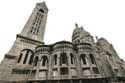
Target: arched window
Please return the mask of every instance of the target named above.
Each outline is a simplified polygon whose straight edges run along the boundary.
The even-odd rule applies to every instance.
[[[55,54],[54,57],[54,65],[57,65],[57,54]]]
[[[20,62],[23,54],[21,53],[18,60],[18,64]]]
[[[22,51],[21,49],[20,55],[18,61],[18,63],[21,62],[21,58],[23,61],[22,60],[23,64],[29,63],[30,58],[29,60],[30,57],[31,59],[31,55],[34,55],[33,51],[30,49],[23,49]],[[25,58],[22,58],[23,57]]]
[[[87,59],[85,54],[81,54],[80,57],[80,59],[85,66],[87,63]]]
[[[32,64],[34,56],[35,55],[31,55],[30,57],[29,64]]]
[[[48,60],[47,56],[42,56],[42,66],[46,66],[47,63],[48,65]]]
[[[24,65],[26,63],[29,53],[28,49],[26,52],[26,53],[23,63]]]
[[[93,55],[91,53],[89,56],[92,64],[95,64],[95,59]]]
[[[64,64],[68,64],[68,59],[66,53],[61,53],[60,56],[60,65]]]
[[[37,55],[34,60],[34,66],[38,66],[37,65],[39,59]]]
[[[44,13],[44,10],[42,9],[38,10],[43,13]]]
[[[71,52],[70,54],[71,64],[74,64],[74,56]]]
[[[37,12],[36,16],[33,21],[33,24],[32,24],[30,32],[35,35],[38,35],[39,30],[41,23],[41,22],[43,18],[43,14],[40,13],[44,13],[44,10],[40,9],[39,12]]]

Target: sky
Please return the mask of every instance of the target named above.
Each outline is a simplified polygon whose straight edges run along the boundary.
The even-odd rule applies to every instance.
[[[47,21],[45,34],[44,38],[44,42],[47,44],[52,44],[58,41],[64,40],[71,41],[71,39],[72,33],[75,27],[75,23],[78,23],[79,26],[83,26],[85,30],[95,37],[96,35],[99,38],[103,37],[107,39],[110,43],[112,43],[118,54],[121,58],[125,60],[125,53],[124,49],[125,43],[125,36],[124,38],[125,32],[125,0],[45,0],[46,3],[49,9],[49,11]],[[43,2],[43,0],[0,0],[0,48],[0,61],[2,60],[4,56],[9,50],[13,44],[16,39],[16,34],[19,34],[23,28],[25,24],[33,10],[37,2]]]

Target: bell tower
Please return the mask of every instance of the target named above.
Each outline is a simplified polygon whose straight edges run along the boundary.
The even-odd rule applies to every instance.
[[[37,3],[36,6],[33,11],[27,22],[24,27],[21,33],[17,35],[16,39],[13,45],[9,51],[9,52],[5,54],[5,56],[0,65],[0,81],[9,81],[24,80],[28,79],[28,73],[30,73],[30,69],[32,68],[32,64],[34,56],[34,51],[33,51],[37,45],[41,45],[44,44],[44,36],[46,21],[47,19],[48,9],[45,3],[46,2],[41,2],[43,3]],[[16,78],[18,79],[15,79]]]
[[[37,3],[36,6],[33,11],[27,22],[24,27],[24,29],[22,31],[20,35],[26,37],[27,37],[34,40],[38,41],[43,42],[44,35],[46,22],[47,19],[48,9],[45,3],[45,2],[41,3]]]

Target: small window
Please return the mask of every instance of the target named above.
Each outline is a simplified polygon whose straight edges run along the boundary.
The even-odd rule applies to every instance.
[[[71,64],[74,64],[74,57],[72,53],[70,54]]]
[[[118,69],[114,69],[116,75],[118,75],[119,71]]]
[[[42,59],[42,66],[46,66],[48,62],[47,56],[43,56]]]
[[[57,54],[55,54],[54,57],[54,65],[57,65]]]
[[[98,68],[95,68],[94,66],[93,71],[95,74],[99,74]]]
[[[35,34],[35,32],[32,33]]]
[[[37,57],[35,57],[34,64],[34,66],[38,66],[37,65],[39,58]]]
[[[44,10],[42,9],[38,10],[43,13],[44,13]]]
[[[80,57],[81,60],[84,65],[88,64],[87,63],[86,59],[87,61],[87,59],[85,54],[81,54]]]
[[[36,70],[32,70],[32,73],[30,73],[34,76],[36,74]]]
[[[60,75],[68,75],[68,68],[60,68]]]
[[[93,55],[92,54],[88,55],[90,56],[91,63],[94,64],[95,64],[95,59]]]
[[[61,53],[60,56],[60,62],[61,66],[63,64],[68,64],[68,59],[66,53]]]
[[[32,29],[30,32],[32,33]]]

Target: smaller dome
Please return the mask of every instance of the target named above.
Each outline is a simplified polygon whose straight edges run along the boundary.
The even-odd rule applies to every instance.
[[[80,35],[83,37],[91,36],[90,33],[84,30],[85,31],[81,31]]]
[[[82,32],[81,31],[81,28],[78,27],[78,24],[75,24],[76,27],[73,31],[72,37],[78,33]]]
[[[74,35],[81,32],[81,28],[78,28],[76,27],[73,32],[73,36]]]
[[[86,37],[91,36],[89,32],[85,31],[82,26],[80,27],[79,28],[77,24],[76,23],[76,27],[73,32],[72,36],[72,40],[74,40],[78,38],[82,38]]]

